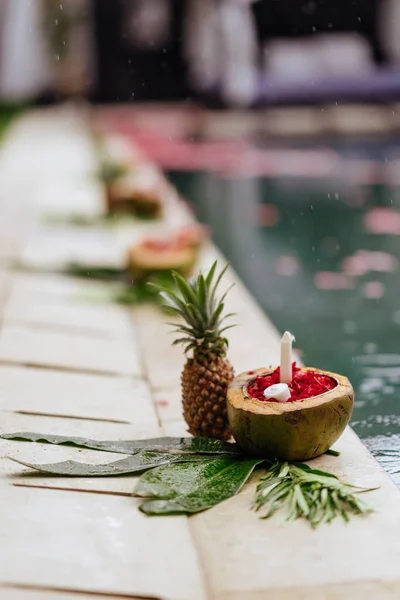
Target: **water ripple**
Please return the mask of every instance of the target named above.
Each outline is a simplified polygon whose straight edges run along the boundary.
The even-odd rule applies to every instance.
[[[363,439],[364,442],[370,451],[382,466],[391,476],[397,485],[400,487],[400,434],[389,435],[391,436],[379,435],[371,437],[367,437]]]

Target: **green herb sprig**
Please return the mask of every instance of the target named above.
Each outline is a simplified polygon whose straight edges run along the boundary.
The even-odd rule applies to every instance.
[[[358,497],[359,493],[369,491],[376,488],[365,489],[342,482],[333,474],[311,468],[307,465],[302,463],[290,463],[275,461],[257,487],[253,508],[257,511],[264,508],[268,511],[261,518],[269,518],[279,509],[285,509],[287,513],[287,521],[293,521],[298,518],[302,517],[308,520],[313,528],[323,523],[328,523],[337,517],[341,517],[348,523],[350,514],[367,514],[373,511],[372,507]]]

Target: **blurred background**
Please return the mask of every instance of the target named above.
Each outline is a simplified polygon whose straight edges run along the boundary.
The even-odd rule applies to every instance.
[[[400,43],[398,33],[400,25],[400,7],[397,0],[114,0],[0,0],[1,49],[0,94],[4,101],[53,101],[63,96],[76,95],[100,102],[129,102],[133,99],[158,101],[195,99],[203,103],[227,106],[257,106],[266,104],[371,99],[382,101],[395,96],[400,90]]]
[[[210,226],[215,240],[277,327],[294,332],[303,362],[346,374],[355,386],[357,398],[352,425],[400,485],[400,186],[400,0],[62,0],[0,0],[0,127],[8,124],[13,115],[29,107],[50,107],[67,103],[90,108],[106,130],[123,135],[163,168],[182,196],[188,199],[199,220]]]

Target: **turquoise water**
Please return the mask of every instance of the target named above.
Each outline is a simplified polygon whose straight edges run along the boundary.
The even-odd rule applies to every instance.
[[[293,331],[304,363],[344,374],[351,380],[356,392],[356,401],[352,425],[376,457],[400,486],[400,188],[380,184],[358,185],[338,180],[248,177],[225,178],[209,173],[175,173],[170,176],[182,194],[192,201],[199,219],[211,226],[215,240],[253,294],[279,329]]]

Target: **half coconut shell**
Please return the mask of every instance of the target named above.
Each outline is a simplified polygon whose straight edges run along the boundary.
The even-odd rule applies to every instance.
[[[258,457],[291,461],[300,461],[314,458],[326,452],[342,434],[351,417],[354,401],[354,390],[347,378],[341,375],[308,367],[302,369],[329,376],[337,382],[337,386],[319,396],[283,403],[259,400],[249,396],[247,389],[250,382],[256,377],[270,375],[275,369],[260,369],[238,375],[229,386],[227,394],[227,409],[230,426],[235,440],[247,454]]]
[[[143,242],[131,248],[128,255],[128,268],[135,279],[139,280],[144,279],[153,274],[166,272],[170,273],[171,270],[175,270],[184,277],[190,277],[197,260],[198,254],[192,247],[179,247],[172,245],[158,248],[156,244],[153,246],[145,242]]]

